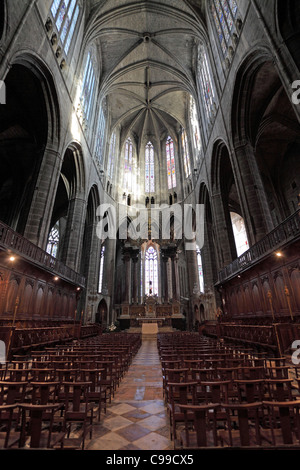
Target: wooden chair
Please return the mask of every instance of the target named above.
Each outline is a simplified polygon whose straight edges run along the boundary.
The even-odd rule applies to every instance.
[[[217,370],[215,369],[208,369],[204,368],[198,369],[199,368],[195,369],[192,369],[190,375],[192,381],[197,381],[200,383],[204,381],[209,381],[220,380],[220,376]]]
[[[165,399],[166,403],[168,400],[168,393],[169,391],[168,382],[172,382],[176,383],[181,382],[188,382],[189,380],[189,369],[185,368],[182,368],[178,369],[165,369],[165,373],[163,379],[163,395]]]
[[[222,447],[261,447],[263,438],[260,426],[260,418],[262,411],[262,402],[256,402],[254,403],[245,403],[247,404],[233,403],[222,405],[226,411],[227,418],[226,429],[218,430],[218,434]]]
[[[194,406],[190,405],[179,405],[180,411],[183,415],[184,429],[180,434],[180,447],[184,449],[195,449],[211,447],[218,447],[217,421],[216,412],[219,406],[218,404],[212,404],[208,405],[198,405]]]
[[[102,386],[102,374],[106,371],[103,369],[85,369],[81,371],[80,377],[81,381],[86,382],[90,382],[90,386],[87,392],[87,399],[89,403],[94,405],[95,409],[93,410],[97,412],[99,422],[101,417],[102,405],[103,405],[106,412],[106,392],[105,387]]]
[[[66,431],[67,435],[64,440],[64,448],[77,446],[83,449],[85,448],[85,440],[88,433],[90,434],[90,438],[92,438],[93,424],[93,405],[89,403],[88,396],[89,388],[92,384],[89,382],[64,382],[60,387],[64,390],[60,396],[63,396],[64,412],[64,430]],[[80,427],[80,431],[73,433],[73,424]]]
[[[80,376],[80,370],[78,369],[57,369],[54,373],[53,380],[55,381],[59,381],[61,384],[65,382],[73,382],[77,381]]]
[[[289,378],[289,373],[290,367],[286,365],[278,365],[274,366],[271,366],[265,367],[265,377],[271,379],[276,379]]]
[[[265,381],[268,392],[268,400],[274,400],[279,402],[284,401],[289,401],[293,400],[292,387],[293,379],[290,379],[282,378],[280,379],[268,379]]]
[[[6,405],[0,406],[0,448],[9,448],[15,446],[19,439],[19,433],[16,429],[19,423],[19,412],[16,412],[16,409],[19,409],[17,403],[12,405]]]
[[[280,448],[293,447],[300,449],[300,425],[299,416],[300,400],[295,400],[291,401],[278,402],[274,401],[264,401],[263,404],[267,411],[265,424],[268,420],[269,427],[264,426],[264,433],[267,434],[273,446]]]
[[[207,404],[212,403],[228,403],[229,397],[229,387],[232,381],[214,381],[210,382],[199,382],[197,389],[197,399],[199,403],[203,403]]]
[[[262,402],[264,398],[265,392],[265,381],[262,379],[256,379],[254,380],[238,380],[234,381],[237,386],[238,395],[238,399],[240,403],[245,403]]]
[[[19,403],[23,403],[25,400],[26,390],[28,383],[23,381],[21,382],[14,382],[2,381],[0,384],[0,405],[9,405]]]
[[[115,390],[115,382],[113,370],[113,361],[102,360],[100,361],[96,361],[96,368],[101,369],[102,369],[101,382],[102,390],[105,391],[106,397],[106,399],[110,404],[114,396]]]
[[[243,380],[248,380],[265,379],[266,377],[266,372],[264,366],[259,366],[253,367],[255,366],[244,366],[239,368],[240,370],[239,378]]]
[[[43,382],[50,381],[54,381],[55,377],[55,373],[54,369],[42,368],[34,368],[30,370],[29,381]]]
[[[63,406],[59,404],[43,405],[19,404],[22,414],[22,422],[19,440],[19,447],[23,449],[27,447],[37,449],[52,449],[57,446],[63,448],[65,433],[64,431],[53,431],[54,417],[55,413]]]
[[[169,419],[170,429],[170,439],[175,441],[177,436],[176,435],[176,428],[178,423],[183,423],[184,419],[183,413],[180,410],[179,405],[189,405],[187,404],[197,405],[197,388],[198,382],[178,383],[174,382],[174,383],[169,382],[168,385],[169,389],[168,396],[167,411]]]
[[[19,382],[23,381],[27,383],[31,374],[31,370],[29,369],[25,369],[17,368],[15,369],[7,369],[7,370],[6,374],[2,381],[7,381],[12,382],[14,381]]]
[[[33,380],[30,384],[31,388],[32,386],[31,404],[38,404],[43,405],[50,404],[54,404],[58,402],[58,394],[60,382],[33,382]]]

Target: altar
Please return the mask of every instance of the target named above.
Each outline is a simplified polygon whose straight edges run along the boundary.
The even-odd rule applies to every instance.
[[[136,320],[139,326],[143,326],[145,324],[156,324],[161,327],[161,326],[165,326],[166,320],[165,318],[155,317],[157,318],[145,317],[140,317],[136,319]]]
[[[148,323],[144,322],[142,325],[142,335],[157,335],[158,331],[158,323],[156,322]]]
[[[177,302],[159,303],[157,297],[158,296],[146,296],[142,304],[130,304],[126,303],[121,305],[121,315],[117,318],[120,322],[121,329],[135,328],[139,328],[145,325],[157,325],[158,328],[163,327],[171,327],[176,324],[183,318],[180,312],[180,304]]]

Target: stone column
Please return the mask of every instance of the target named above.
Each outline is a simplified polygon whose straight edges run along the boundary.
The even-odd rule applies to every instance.
[[[189,282],[188,283],[190,295],[194,293],[194,292],[195,287],[196,285],[198,290],[199,282],[198,269],[197,260],[197,255],[195,250],[187,250],[186,253],[186,258],[188,277]]]
[[[165,251],[162,251],[162,257],[161,255],[162,263],[162,278],[161,282],[162,288],[162,298],[165,304],[166,303],[169,301],[168,282],[168,271],[167,266],[169,257]]]
[[[86,200],[79,198],[70,199],[69,205],[66,228],[60,260],[73,270],[78,272],[80,268],[82,249],[82,244],[84,231],[86,212]]]
[[[217,240],[217,245],[218,267],[220,269],[230,264],[236,257],[236,249],[233,234],[230,237],[230,232],[228,224],[232,224],[229,218],[229,214],[227,220],[224,209],[224,205],[221,193],[214,193],[212,196],[212,206],[213,218],[215,227],[215,231]]]
[[[46,147],[42,163],[36,185],[30,209],[24,234],[25,238],[45,250],[50,229],[50,224],[59,177],[61,165],[61,159],[59,153],[54,149],[50,147]]]
[[[250,240],[249,241],[250,245],[256,243],[274,228],[273,222],[264,187],[259,168],[258,167],[253,148],[248,142],[244,144],[240,144],[235,147],[236,159],[236,164],[238,172],[238,176],[241,183],[240,186],[240,190],[245,221],[247,227]]]
[[[123,260],[125,267],[125,274],[124,285],[125,289],[124,296],[124,302],[126,303],[130,303],[131,299],[131,257],[129,252],[125,249],[123,251]]]
[[[178,300],[180,299],[180,295],[179,288],[177,280],[178,279],[177,272],[177,267],[178,269],[177,262],[177,255],[176,253],[172,253],[170,256],[172,265],[172,296],[173,300]]]
[[[138,256],[138,252],[133,252],[131,260],[132,266],[133,275],[132,278],[132,302],[137,303],[138,303],[138,262],[139,258]]]

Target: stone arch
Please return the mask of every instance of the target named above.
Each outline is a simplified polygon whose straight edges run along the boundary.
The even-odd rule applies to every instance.
[[[240,65],[236,74],[231,107],[232,111],[231,118],[231,130],[233,142],[240,142],[244,140],[253,139],[253,133],[250,124],[251,120],[250,113],[251,101],[249,97],[252,93],[255,75],[260,68],[265,65],[273,62],[273,58],[271,53],[267,48],[256,48],[255,52],[250,52],[244,59]],[[265,90],[270,85],[270,81],[267,85],[262,82],[262,86]],[[262,102],[260,108],[264,105]]]
[[[98,307],[96,315],[96,323],[98,323],[102,325],[104,328],[107,324],[107,321],[108,307],[106,302],[105,299],[102,299],[99,304]]]
[[[277,29],[283,40],[297,68],[300,69],[300,52],[299,48],[300,28],[300,6],[298,0],[289,0],[283,1],[277,0],[276,4],[276,11]]]
[[[220,266],[224,264],[228,264],[239,255],[238,248],[234,234],[232,219],[232,214],[235,213],[239,215],[245,223],[248,229],[248,224],[243,215],[243,210],[240,197],[239,189],[231,156],[228,148],[224,141],[219,140],[214,143],[212,158],[211,178],[212,184],[212,194],[214,202],[214,215],[217,243],[217,249]],[[245,243],[244,251],[247,249],[246,242]],[[224,227],[226,227],[226,231],[223,231]]]
[[[56,89],[50,73],[47,67],[37,56],[24,52],[20,52],[11,59],[11,66],[4,79],[6,88],[6,105],[2,107],[0,122],[1,134],[1,146],[0,207],[0,219],[25,236],[29,232],[33,233],[40,222],[39,215],[35,210],[37,199],[35,188],[39,186],[41,218],[45,211],[49,189],[49,179],[43,173],[43,166],[49,157],[50,150],[57,149],[59,142],[60,114]],[[44,191],[43,185],[47,186]],[[35,211],[35,222],[33,215]]]
[[[199,204],[204,205],[204,243],[201,249],[201,253],[203,265],[205,284],[210,286],[214,285],[217,280],[217,271],[216,248],[216,242],[217,244],[215,229],[213,220],[210,196],[209,192],[205,183],[203,181],[200,186],[199,193]]]
[[[232,127],[234,144],[236,148],[236,157],[244,188],[247,207],[249,212],[248,221],[252,218],[251,230],[255,242],[294,212],[297,208],[300,179],[296,171],[298,160],[300,125],[294,109],[283,83],[275,66],[273,58],[268,50],[261,50],[248,56],[241,65],[237,74],[232,113]],[[288,172],[283,180],[282,172],[285,168]],[[291,174],[290,168],[295,168]]]
[[[196,303],[194,306],[194,323],[195,325],[199,325],[200,321],[200,318],[199,307]]]
[[[97,268],[99,259],[101,242],[98,237],[96,231],[96,226],[98,221],[97,210],[100,204],[100,198],[97,185],[93,185],[90,190],[88,195],[86,217],[84,223],[83,246],[81,258],[81,266],[80,271],[84,276],[87,282],[90,277],[96,279],[97,277]]]
[[[2,41],[6,34],[7,16],[7,10],[6,1],[4,0],[0,0],[0,41]]]
[[[200,323],[204,322],[205,320],[205,308],[203,304],[201,302],[200,307],[199,315],[200,319]]]
[[[67,147],[65,152],[60,170],[50,223],[50,229],[58,224],[60,235],[60,239],[57,257],[63,262],[67,264],[73,269],[80,270],[82,244],[84,231],[84,222],[86,215],[86,200],[85,189],[86,185],[85,178],[85,169],[83,155],[81,148],[76,142],[72,142]]]

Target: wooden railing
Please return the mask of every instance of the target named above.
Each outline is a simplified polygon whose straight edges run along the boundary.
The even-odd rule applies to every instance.
[[[102,329],[100,325],[96,324],[91,324],[93,325],[85,325],[81,326],[80,331],[80,338],[83,339],[89,337],[93,337],[102,334]]]
[[[4,326],[0,326],[0,340],[4,341],[6,348],[7,359],[10,360],[17,354],[23,355],[28,354],[32,351],[38,349],[42,349],[45,347],[51,347],[60,344],[64,344],[70,341],[84,339],[90,337],[97,336],[102,334],[102,330],[101,326],[97,324],[83,325],[79,322],[74,322],[69,324],[56,327],[47,327],[25,328]]]
[[[266,350],[273,353],[278,354],[280,350],[275,325],[266,326],[256,325],[242,325],[217,323],[215,324],[206,324],[203,330],[204,334],[209,336],[221,338],[228,341],[241,344],[246,345],[252,348]]]
[[[292,240],[300,236],[300,210],[298,210],[268,234],[261,240],[219,272],[218,278],[219,282],[223,282],[244,269],[248,268],[253,264],[265,256]]]
[[[34,244],[13,230],[8,226],[2,222],[0,222],[0,246],[6,249],[10,250],[14,253],[19,255],[26,259],[30,262],[52,273],[81,287],[85,287],[85,278]]]
[[[271,352],[280,356],[290,354],[293,342],[300,339],[300,325],[293,323],[271,323],[268,325],[246,325],[230,323],[207,322],[201,330],[201,333],[208,336],[226,340],[232,342],[239,344],[247,345],[256,349],[260,349]]]

